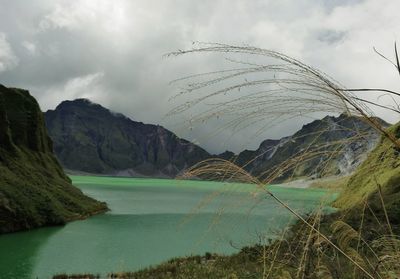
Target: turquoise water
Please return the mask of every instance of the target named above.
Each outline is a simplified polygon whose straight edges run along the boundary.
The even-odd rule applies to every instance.
[[[162,179],[117,178],[72,176],[73,183],[88,195],[108,203],[110,212],[80,221],[72,222],[62,227],[45,228],[0,236],[0,278],[14,279],[37,278],[51,278],[51,275],[63,273],[91,273],[104,275],[114,271],[131,271],[157,264],[174,257],[213,252],[228,254],[236,252],[238,248],[257,243],[262,239],[275,237],[292,219],[289,213],[262,191],[253,191],[254,187],[249,185],[194,181],[181,181]],[[270,190],[297,210],[304,213],[317,207],[322,199],[326,198],[326,191],[311,189],[295,189],[270,186]]]

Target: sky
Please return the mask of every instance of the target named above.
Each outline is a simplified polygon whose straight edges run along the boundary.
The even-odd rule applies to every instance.
[[[191,118],[189,113],[167,118],[167,113],[179,104],[180,98],[172,98],[180,92],[176,85],[170,85],[171,81],[192,74],[219,70],[228,67],[224,57],[202,54],[166,59],[165,54],[182,49],[190,49],[193,42],[223,43],[242,46],[247,45],[279,51],[320,69],[348,87],[381,87],[399,91],[400,80],[392,65],[374,53],[373,46],[392,60],[394,42],[400,38],[399,0],[204,0],[200,1],[184,0],[28,0],[0,0],[0,83],[8,86],[28,89],[38,101],[43,111],[55,108],[61,101],[79,98],[87,98],[137,121],[161,125],[181,136],[197,143],[212,153],[218,153],[227,149],[237,152],[244,149],[255,149],[263,139],[290,135],[311,119],[301,118],[284,123],[277,127],[257,133],[250,127],[245,131],[226,131],[214,133],[222,123],[213,121],[190,128],[180,124],[180,120]],[[373,108],[376,114],[388,121],[395,122],[399,120],[397,115]],[[377,99],[376,95],[368,99],[385,104],[393,104],[392,100],[385,96]]]

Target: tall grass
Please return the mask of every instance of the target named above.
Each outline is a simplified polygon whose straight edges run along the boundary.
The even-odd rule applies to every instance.
[[[279,52],[248,46],[235,46],[220,44],[200,44],[197,48],[171,53],[170,56],[178,56],[196,53],[214,53],[239,57],[240,58],[226,58],[240,67],[184,77],[173,82],[185,85],[177,97],[188,94],[190,100],[172,110],[169,115],[180,114],[205,103],[212,103],[206,109],[193,115],[189,121],[191,125],[225,115],[229,116],[229,120],[224,127],[235,129],[265,122],[264,128],[301,116],[308,116],[318,113],[344,113],[349,116],[357,117],[378,131],[388,143],[389,149],[396,150],[400,149],[400,142],[396,133],[386,127],[374,115],[370,107],[376,106],[396,113],[400,113],[395,99],[400,93],[385,89],[357,88],[349,89],[321,71],[300,61]],[[286,173],[294,172],[299,165],[317,158],[324,158],[319,164],[322,169],[351,143],[365,137],[361,130],[353,136],[343,140],[316,144],[322,132],[302,150],[280,164],[255,176],[245,170],[245,165],[237,166],[234,160],[211,159],[198,163],[187,171],[181,178],[200,177],[215,180],[230,180],[253,184],[294,216],[298,221],[285,236],[269,245],[263,245],[259,254],[262,265],[262,278],[352,278],[400,278],[400,256],[397,236],[398,230],[393,229],[385,203],[385,196],[379,182],[375,179],[375,188],[383,214],[374,213],[378,210],[371,207],[370,195],[363,197],[362,212],[358,206],[359,201],[355,199],[352,222],[347,216],[349,211],[323,217],[320,210],[307,217],[302,216],[269,190],[267,186]],[[392,96],[394,105],[390,106],[379,104],[359,97],[358,92],[370,93],[384,93]],[[391,62],[400,74],[400,65],[396,45],[395,47],[395,61]],[[371,226],[376,226],[373,231],[380,232],[371,236]],[[256,63],[242,57],[255,57]],[[358,215],[354,223],[354,209]],[[265,57],[269,63],[260,63]]]

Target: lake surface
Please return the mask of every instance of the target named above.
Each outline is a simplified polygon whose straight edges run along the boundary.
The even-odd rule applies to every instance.
[[[131,271],[158,264],[173,257],[210,252],[229,254],[237,252],[240,247],[254,244],[269,238],[273,238],[293,220],[290,214],[261,190],[256,190],[252,185],[194,181],[181,181],[164,179],[120,178],[72,176],[73,183],[85,193],[99,200],[107,202],[111,210],[105,214],[92,217],[87,220],[72,222],[62,227],[43,228],[30,231],[0,236],[0,278],[14,279],[34,278],[45,279],[59,273],[91,273],[104,275],[114,271]],[[272,186],[268,188],[277,196],[302,213],[310,211],[318,207],[321,200],[327,199],[327,192],[316,189],[300,189]]]

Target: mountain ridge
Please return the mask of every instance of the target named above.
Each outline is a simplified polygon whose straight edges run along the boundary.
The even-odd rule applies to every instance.
[[[257,150],[245,150],[236,155],[228,150],[218,155],[212,155],[201,147],[177,136],[172,132],[159,125],[147,124],[133,120],[120,113],[114,112],[87,99],[77,99],[70,101],[63,101],[53,110],[48,110],[45,115],[48,131],[54,142],[54,151],[65,169],[95,174],[122,176],[157,177],[175,177],[183,173],[186,169],[203,160],[216,157],[234,162],[255,176],[265,179],[265,172],[273,169],[311,145],[316,141],[321,145],[324,141],[332,144],[332,149],[339,147],[333,142],[341,140],[346,140],[357,135],[360,131],[365,134],[365,138],[355,140],[344,147],[343,155],[332,158],[330,163],[326,162],[326,170],[318,169],[314,171],[319,161],[324,161],[323,156],[318,157],[275,179],[284,180],[290,177],[317,177],[350,173],[360,164],[365,156],[378,142],[379,134],[359,118],[342,114],[338,117],[330,116],[306,124],[294,134],[277,140],[269,139],[262,141]],[[327,147],[326,152],[332,152]]]

